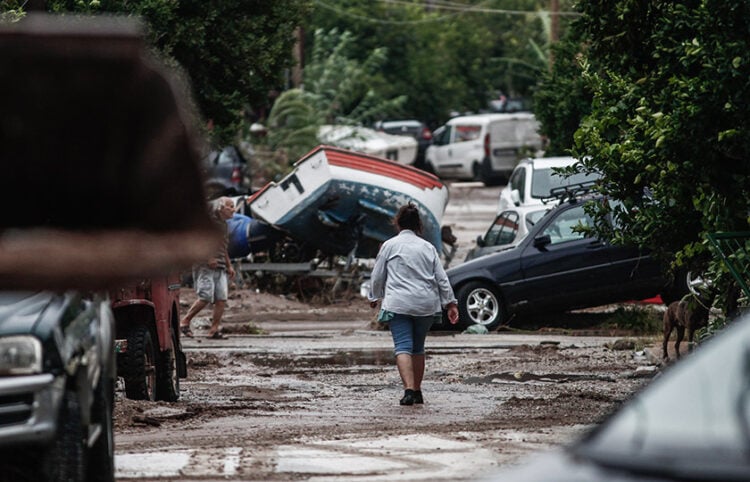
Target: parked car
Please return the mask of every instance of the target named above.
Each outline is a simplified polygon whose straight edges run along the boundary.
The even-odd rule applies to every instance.
[[[221,196],[231,196],[248,193],[251,187],[248,175],[249,163],[236,146],[227,146],[219,150],[212,150],[203,160],[203,167],[205,178],[206,195],[211,199]]]
[[[488,185],[496,185],[506,181],[519,161],[530,154],[535,155],[542,147],[542,139],[538,132],[538,123],[532,113],[497,113],[455,117],[433,132],[433,144],[426,149],[426,168],[443,178],[466,180],[479,180]]]
[[[465,262],[476,258],[514,247],[520,242],[551,207],[531,205],[517,207],[501,212],[495,219],[484,236],[478,236],[476,240],[476,246],[467,252]]]
[[[114,351],[114,318],[106,295],[86,295],[76,292],[59,293],[47,292],[0,292],[0,471],[2,480],[88,481],[114,481],[113,411],[116,370]]]
[[[432,142],[432,132],[425,124],[417,120],[391,120],[377,122],[374,126],[375,130],[387,133],[393,135],[404,135],[412,137],[417,141],[418,145],[417,153],[414,166],[420,168],[425,168],[425,155],[427,148]]]
[[[563,311],[637,299],[646,299],[661,294],[665,304],[689,292],[683,283],[673,283],[663,274],[661,264],[647,253],[635,247],[612,245],[602,240],[585,236],[578,228],[592,225],[592,221],[584,208],[585,202],[606,202],[598,198],[575,198],[558,205],[537,222],[528,234],[516,247],[467,262],[446,271],[457,298],[462,324],[481,324],[491,330],[508,321],[514,314]]]
[[[556,169],[568,167],[574,165],[580,161],[572,157],[550,157],[548,158],[527,158],[521,161],[514,169],[507,184],[500,192],[498,207],[498,213],[516,206],[539,206],[545,204],[544,198],[550,198],[550,190],[564,186],[574,186],[584,182],[593,181],[601,177],[597,174],[589,174],[581,173],[566,177],[557,173]]]
[[[413,137],[405,135],[393,135],[364,127],[344,125],[326,125],[319,127],[318,138],[321,143],[392,160],[404,165],[414,165],[416,159],[418,147],[417,142]]]
[[[746,456],[749,443],[750,403],[748,384],[748,348],[750,344],[750,318],[746,316],[738,320],[667,370],[579,440],[561,449],[534,454],[513,467],[490,474],[482,480],[517,482],[588,482],[611,481],[627,482],[750,481],[750,459]]]

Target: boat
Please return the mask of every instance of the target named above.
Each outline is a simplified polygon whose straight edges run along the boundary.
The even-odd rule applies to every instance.
[[[252,217],[286,233],[290,237],[304,244],[306,251],[319,250],[322,254],[348,256],[352,258],[375,258],[381,243],[396,234],[393,218],[401,205],[412,202],[418,207],[424,227],[422,236],[442,254],[443,246],[441,223],[449,196],[448,188],[433,174],[383,158],[327,145],[320,145],[296,162],[292,171],[279,181],[269,183],[245,200]]]

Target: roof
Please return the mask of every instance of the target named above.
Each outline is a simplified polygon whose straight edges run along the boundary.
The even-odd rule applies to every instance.
[[[535,158],[531,158],[530,161],[534,169],[546,169],[556,167],[564,167],[572,165],[577,163],[579,160],[569,156],[565,156],[561,157]]]
[[[452,117],[446,124],[465,123],[483,123],[498,120],[523,119],[536,119],[532,113],[524,112],[517,112],[515,113],[491,113]]]

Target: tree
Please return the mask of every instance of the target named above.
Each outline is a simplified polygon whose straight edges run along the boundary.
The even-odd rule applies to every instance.
[[[117,13],[141,16],[147,24],[150,42],[161,57],[182,69],[189,78],[198,107],[204,118],[213,122],[214,130],[213,135],[217,143],[229,142],[235,135],[246,111],[264,112],[270,105],[269,93],[285,88],[284,72],[293,65],[292,48],[296,40],[292,34],[312,8],[309,0],[223,0],[218,3],[196,0],[48,0],[47,5],[50,12],[103,13]]]
[[[750,41],[746,27],[750,19],[750,4],[743,0],[692,0],[681,2],[654,0],[624,0],[617,2],[580,2],[582,16],[575,26],[586,49],[581,51],[582,76],[593,96],[590,114],[584,117],[575,136],[574,156],[582,157],[587,168],[601,171],[604,175],[601,192],[624,203],[614,208],[621,229],[606,233],[616,242],[631,242],[650,248],[667,261],[690,268],[701,267],[711,258],[704,240],[707,232],[748,230],[750,163],[750,117],[747,113],[747,100],[750,95]],[[557,113],[560,119],[575,113],[571,102]],[[721,272],[714,258],[714,272]]]
[[[368,0],[344,0],[337,2],[319,2],[313,12],[312,26],[329,32],[333,28],[350,31],[356,41],[351,57],[362,60],[375,48],[386,47],[389,57],[382,68],[383,90],[389,97],[403,95],[407,98],[404,107],[405,114],[427,122],[434,127],[447,120],[452,111],[479,111],[487,108],[487,101],[498,91],[519,96],[529,96],[541,72],[547,68],[547,53],[548,35],[542,10],[548,7],[548,0],[523,0],[443,2],[427,5],[423,2],[408,4],[404,2],[372,2]],[[314,40],[308,36],[306,43],[311,44]]]
[[[304,89],[292,89],[283,93],[274,104],[269,117],[270,134],[269,139],[272,148],[285,150],[291,160],[295,160],[318,144],[317,129],[324,124],[336,124],[359,125],[371,124],[379,118],[395,115],[401,110],[405,97],[386,98],[379,90],[382,86],[380,71],[383,64],[387,59],[387,51],[383,48],[374,48],[362,62],[350,57],[354,44],[354,39],[350,32],[340,32],[336,29],[326,32],[320,29],[315,32],[315,40],[311,59],[304,71]]]
[[[552,54],[556,60],[550,70],[541,79],[534,95],[534,112],[541,125],[541,133],[549,140],[545,153],[549,156],[569,155],[574,145],[574,134],[578,129],[583,118],[590,113],[593,93],[591,88],[582,76],[582,61],[586,47],[579,34],[575,29],[571,29],[563,40],[552,47]]]

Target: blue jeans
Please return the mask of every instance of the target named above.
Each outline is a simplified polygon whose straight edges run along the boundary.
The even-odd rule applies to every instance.
[[[403,354],[418,355],[423,355],[425,352],[425,340],[428,332],[432,324],[442,316],[440,313],[434,315],[420,316],[415,316],[396,313],[389,322],[391,332],[395,347],[394,351],[395,355]]]

